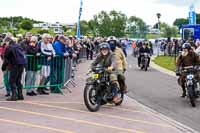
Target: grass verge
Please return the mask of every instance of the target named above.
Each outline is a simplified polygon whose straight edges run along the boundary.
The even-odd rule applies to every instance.
[[[157,56],[153,61],[154,63],[162,67],[172,71],[175,71],[176,67],[175,62],[175,57],[169,56]]]

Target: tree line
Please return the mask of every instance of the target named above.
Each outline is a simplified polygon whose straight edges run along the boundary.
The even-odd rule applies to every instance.
[[[103,11],[95,15],[94,15],[92,19],[88,21],[82,20],[80,24],[81,29],[81,33],[82,35],[95,36],[110,36],[123,37],[125,36],[139,38],[146,38],[148,34],[149,30],[149,27],[141,18],[134,16],[127,17],[124,13],[113,10],[109,12]],[[32,19],[20,17],[6,17],[0,18],[0,33],[5,32],[10,32],[23,33],[27,31],[31,31],[34,33],[43,33],[42,29],[37,29],[33,28],[33,24],[36,23],[42,23],[41,21],[37,21]],[[177,18],[174,22],[174,26],[171,26],[163,22],[160,22],[160,26],[161,34],[162,37],[176,37],[178,33],[179,30],[183,24],[188,24],[189,21],[188,18]],[[71,35],[75,35],[77,27],[73,28],[70,28],[63,26],[63,29],[65,33]],[[200,23],[200,14],[197,14],[197,23]],[[157,23],[152,27],[154,28],[158,28],[158,23]],[[49,31],[45,31],[45,32],[49,32],[51,33],[50,29]]]

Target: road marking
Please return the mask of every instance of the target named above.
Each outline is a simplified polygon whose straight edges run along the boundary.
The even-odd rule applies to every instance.
[[[124,108],[114,107],[111,105],[103,105],[105,106],[101,106],[105,108],[106,107],[107,107],[119,110],[131,112],[136,113],[141,113],[149,115],[151,112],[144,111],[134,110]],[[85,105],[83,103],[79,102],[53,102],[41,101],[43,102],[39,101],[25,101],[29,103],[29,102],[43,104],[76,104]],[[0,103],[23,103],[25,102],[17,101],[10,101],[12,102],[8,101],[0,101]],[[131,106],[129,107],[134,107],[135,106]],[[130,106],[126,106],[128,107]]]
[[[46,117],[52,118],[65,120],[70,121],[72,121],[84,124],[96,126],[107,128],[118,130],[123,131],[135,133],[144,133],[144,132],[137,130],[130,129],[126,128],[122,128],[114,126],[107,125],[99,123],[92,122],[88,121],[75,119],[71,118],[58,116],[46,114],[37,112],[35,112],[24,110],[11,108],[3,107],[0,106],[0,110],[1,109],[12,111],[24,113],[35,115]]]
[[[24,101],[27,102],[39,103],[46,104],[77,104],[84,105],[84,103],[78,102],[55,102],[41,101]],[[106,106],[107,107],[121,109],[122,108],[114,107],[113,106],[113,104],[111,104],[107,103],[109,104],[102,106],[105,107]],[[125,106],[123,107],[137,108],[135,107],[139,108],[138,107],[142,109],[143,109],[143,107],[139,105],[135,106]],[[135,102],[135,101],[131,101],[133,102],[137,104],[139,104]],[[6,101],[4,102],[8,102],[10,101]]]
[[[45,102],[41,101],[43,102],[39,101],[25,101],[28,102],[38,103],[42,103],[46,104],[44,103],[49,104],[82,104],[83,106],[83,103],[79,102],[53,102],[43,101]]]
[[[127,118],[126,117],[122,117],[113,115],[106,114],[95,112],[96,113],[92,112],[86,111],[74,109],[70,108],[57,106],[51,105],[41,104],[37,103],[23,102],[24,103],[35,105],[40,106],[51,108],[54,108],[59,109],[72,111],[84,113],[93,115],[97,115],[106,117],[118,119],[126,121],[136,122],[150,125],[157,126],[165,127],[170,128],[175,128],[170,125],[166,124],[155,123],[153,122],[140,120]]]
[[[53,128],[45,126],[37,125],[25,122],[11,120],[5,119],[0,118],[0,121],[13,124],[26,126],[31,127],[45,129],[53,131],[56,131],[62,133],[75,133],[73,132],[64,130],[55,128]]]
[[[136,113],[140,113],[148,115],[151,114],[149,112],[136,110],[126,109],[117,107],[113,107],[113,105],[105,105],[101,107],[106,108],[108,108],[115,109],[123,111]],[[33,101],[27,101],[25,102],[30,102],[42,104],[76,104],[85,105],[83,103],[79,102],[47,102]]]
[[[129,112],[136,113],[140,113],[148,115],[151,113],[145,111],[133,110],[124,108],[112,107],[111,107],[107,105],[102,107],[107,107],[118,110]]]

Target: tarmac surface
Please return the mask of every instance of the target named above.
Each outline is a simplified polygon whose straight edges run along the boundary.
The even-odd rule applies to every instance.
[[[83,99],[83,91],[87,72],[90,64],[87,62],[79,64],[75,82],[77,83],[77,87],[71,87],[72,94],[63,89],[64,95],[56,94],[52,94],[48,96],[39,96],[29,97],[25,96],[25,101],[7,102],[5,96],[4,98],[5,92],[1,89],[0,98],[0,133],[60,133],[124,133],[128,132],[135,133],[184,133],[188,131],[178,124],[173,122],[169,119],[154,111],[144,106],[133,99],[126,96],[122,105],[117,107],[113,105],[108,105],[102,106],[98,112],[93,113],[88,111],[84,104]],[[136,79],[132,79],[128,81],[128,86],[130,89],[130,95],[134,98],[139,99],[131,94],[141,94],[139,93],[135,93],[136,88],[142,90],[140,86],[136,86],[139,85],[134,83]],[[132,69],[128,70],[128,75],[133,75],[130,77],[137,77]],[[143,85],[143,89],[147,87],[147,80],[138,82]],[[144,74],[142,78],[146,77]],[[155,97],[152,95],[152,99]]]
[[[141,71],[137,66],[137,60],[129,55],[128,59],[129,68],[127,74],[127,83],[129,87],[130,92],[129,90],[128,96],[135,99],[135,100],[148,107],[171,118],[188,126],[200,132],[200,102],[198,99],[197,103],[197,107],[195,108],[191,107],[191,105],[188,98],[179,98],[182,93],[181,87],[178,85],[177,81],[177,77],[176,77],[172,75],[176,75],[173,72],[169,73],[170,75],[161,72],[151,67],[150,68],[147,72]]]

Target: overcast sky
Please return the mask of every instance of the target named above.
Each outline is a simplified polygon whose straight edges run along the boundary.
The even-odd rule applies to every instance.
[[[128,16],[134,15],[141,18],[148,24],[152,25],[157,22],[156,13],[162,13],[161,22],[167,22],[168,24],[172,24],[176,18],[184,17],[188,17],[189,6],[193,1],[195,4],[196,12],[200,14],[200,0],[83,0],[83,10],[82,19],[88,20],[92,18],[94,14],[96,14],[102,10],[108,11],[113,10],[121,11]],[[0,0],[0,17],[11,16],[22,16],[31,18],[47,22],[56,22],[58,21],[64,23],[72,23],[76,22],[78,18],[79,10],[80,0]]]

